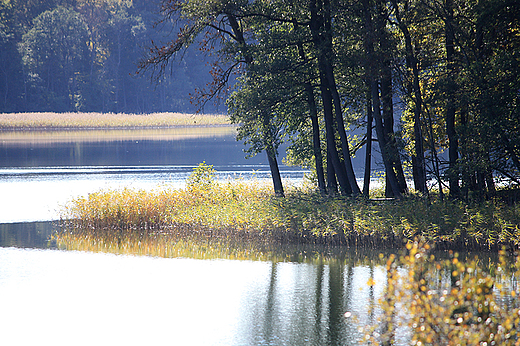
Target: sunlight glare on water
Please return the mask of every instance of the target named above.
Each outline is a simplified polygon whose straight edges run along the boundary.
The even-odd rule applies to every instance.
[[[269,270],[269,264],[258,262],[220,261],[202,261],[182,259],[166,259],[71,252],[6,248],[0,248],[0,325],[3,331],[0,335],[0,344],[8,345],[52,344],[59,345],[224,345],[238,344],[232,339],[237,333],[239,314],[247,314],[248,304],[242,304],[246,293],[249,301],[255,301],[254,295],[264,291],[262,285]]]
[[[262,262],[229,260],[205,260],[140,257],[70,251],[0,248],[0,345],[7,345],[192,345],[196,346],[273,345],[283,346],[354,344],[359,340],[358,324],[374,323],[369,314],[369,305],[380,297],[385,269],[376,266],[374,276],[380,287],[371,292],[364,283],[370,272],[367,267],[340,264],[314,265],[307,263]],[[345,311],[350,312],[356,319],[344,319]]]
[[[134,167],[53,167],[10,169],[0,169],[0,190],[5,198],[0,199],[0,223],[42,221],[58,220],[61,208],[72,199],[105,189],[135,188],[149,190],[163,188],[166,183],[168,187],[179,188],[185,186],[186,179],[192,171],[192,166],[166,166]],[[264,167],[260,167],[265,171],[253,173],[256,166],[250,167],[226,167],[219,172],[219,178],[224,179],[243,176],[248,177],[254,175],[262,179],[269,179]],[[300,180],[305,171],[299,170],[281,172],[286,177],[296,176],[296,180]]]

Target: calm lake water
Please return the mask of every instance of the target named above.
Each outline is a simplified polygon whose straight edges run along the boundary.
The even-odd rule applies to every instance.
[[[288,257],[301,259],[277,261],[198,260],[187,258],[158,258],[58,250],[49,238],[56,228],[53,222],[59,215],[59,207],[72,198],[104,188],[124,187],[153,188],[161,184],[182,185],[192,168],[202,161],[214,165],[222,179],[231,176],[268,178],[268,168],[264,154],[249,160],[244,159],[241,143],[236,143],[231,129],[203,130],[186,130],[83,133],[24,133],[0,135],[0,293],[0,345],[52,344],[57,345],[333,345],[355,345],[362,335],[358,327],[375,323],[375,312],[370,309],[382,294],[386,275],[383,267],[373,264],[371,253],[343,252],[323,257],[318,255],[331,249],[312,249],[313,259],[288,251]],[[286,183],[298,183],[304,173],[300,168],[281,167]],[[373,286],[366,285],[370,277],[377,283]],[[346,311],[353,317],[345,318]]]

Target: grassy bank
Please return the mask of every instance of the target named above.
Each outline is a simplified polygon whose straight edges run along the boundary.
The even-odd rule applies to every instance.
[[[18,130],[41,129],[70,129],[129,128],[145,128],[164,127],[187,126],[200,126],[229,125],[229,117],[222,115],[214,115],[171,113],[136,114],[110,113],[61,113],[44,112],[40,113],[6,113],[0,114],[0,130]]]
[[[402,201],[378,201],[338,197],[334,198],[322,197],[312,191],[296,188],[289,189],[286,199],[273,197],[270,184],[252,181],[248,182],[242,181],[217,182],[212,179],[212,171],[200,165],[189,179],[186,189],[161,188],[154,191],[147,191],[130,189],[101,191],[73,201],[64,209],[62,217],[66,221],[68,232],[101,238],[114,233],[119,238],[131,234],[139,237],[161,234],[181,234],[180,238],[201,234],[230,239],[244,237],[259,239],[274,239],[278,242],[340,244],[359,247],[400,248],[405,241],[420,237],[442,249],[471,250],[498,250],[503,246],[518,247],[520,236],[520,204],[507,205],[499,200],[494,200],[471,204],[459,201],[431,201],[410,197]]]

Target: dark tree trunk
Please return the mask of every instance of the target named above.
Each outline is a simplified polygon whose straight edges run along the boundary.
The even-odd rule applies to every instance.
[[[421,120],[422,104],[422,96],[420,88],[419,75],[417,61],[412,43],[411,35],[406,24],[401,17],[396,0],[392,0],[396,18],[400,29],[403,34],[405,39],[406,61],[407,67],[412,70],[412,81],[410,86],[408,87],[410,96],[411,96],[414,102],[414,126],[415,148],[415,159],[411,160],[417,165],[414,169],[414,180],[415,188],[420,192],[426,194],[428,193],[426,182],[426,173],[424,157],[423,140]]]
[[[373,115],[375,122],[375,126],[382,157],[388,182],[391,188],[393,195],[398,198],[402,198],[401,191],[397,177],[393,167],[391,156],[392,151],[387,139],[385,133],[381,111],[381,107],[377,77],[377,69],[378,63],[374,51],[374,44],[375,32],[372,21],[369,0],[363,0],[363,5],[365,24],[365,49],[367,57],[367,74],[369,82],[372,101]]]
[[[322,155],[321,148],[320,133],[316,106],[315,102],[313,89],[310,83],[306,83],[305,88],[307,95],[307,99],[312,127],[313,135],[313,154],[314,152],[316,170],[318,182],[318,187],[321,195],[326,195],[327,191],[326,190]]]
[[[266,151],[271,172],[275,194],[275,195],[279,197],[284,197],[284,191],[278,164],[276,156],[276,152],[271,144],[270,148],[266,148]]]
[[[459,176],[457,164],[458,156],[458,140],[455,125],[455,112],[454,87],[454,76],[455,72],[454,63],[454,52],[453,13],[453,0],[446,0],[445,4],[446,8],[446,24],[445,32],[448,85],[447,96],[446,121],[446,130],[448,138],[448,161],[449,159],[448,177],[450,193],[450,198],[460,198]]]
[[[381,83],[381,94],[384,132],[388,142],[387,144],[391,161],[395,171],[401,193],[407,193],[408,191],[400,156],[395,138],[394,128],[394,116],[392,82],[392,77],[390,63],[389,61],[384,61],[383,63]],[[393,196],[391,189],[387,189],[389,197]],[[390,185],[387,179],[387,187]]]
[[[367,91],[367,102],[366,107],[367,117],[366,140],[365,166],[364,171],[364,175],[363,194],[365,197],[369,197],[370,188],[371,170],[372,148],[372,131],[373,115],[372,108],[371,93]]]
[[[268,114],[266,114],[264,110],[260,110],[262,118],[262,122],[264,141],[264,146],[267,156],[273,182],[273,186],[276,196],[284,197],[284,191],[276,155],[277,151],[273,144],[273,135],[270,126],[270,118]],[[246,64],[250,65],[253,60],[251,55],[247,52],[247,48],[242,30],[235,16],[231,14],[226,14],[234,35],[235,39],[242,47],[242,51]]]
[[[383,125],[391,162],[396,174],[401,193],[406,194],[408,190],[394,131],[394,117],[393,94],[392,65],[391,64],[392,48],[386,28],[387,17],[386,8],[381,0],[377,1],[376,31],[375,35],[377,36],[382,52],[380,53],[382,61],[380,62],[381,76],[381,94]],[[386,190],[385,193],[388,197],[392,197],[393,193],[387,176]]]
[[[371,84],[371,88],[372,96],[374,107],[374,116],[376,131],[384,165],[387,178],[390,186],[392,190],[393,196],[398,198],[402,198],[402,195],[400,191],[400,187],[392,163],[390,156],[387,150],[388,146],[385,136],[383,124],[380,107],[379,94],[378,86],[376,81],[372,80]]]
[[[318,187],[320,195],[325,196],[327,193],[326,189],[324,172],[323,165],[323,160],[321,148],[320,130],[319,127],[317,106],[316,105],[313,87],[310,82],[305,82],[304,87],[307,98],[307,105],[308,105],[313,134],[313,151],[315,159],[316,172],[318,181]],[[307,62],[307,58],[304,51],[303,44],[299,43],[298,48],[299,54],[302,61]]]
[[[345,165],[340,159],[336,146],[335,138],[333,100],[332,90],[328,76],[331,71],[328,65],[332,66],[328,59],[331,59],[330,53],[332,52],[331,42],[327,39],[326,30],[326,18],[323,17],[331,14],[324,11],[323,4],[318,0],[311,0],[309,5],[311,14],[310,27],[314,45],[317,52],[321,96],[323,104],[323,108],[326,131],[326,136],[328,156],[332,162],[337,179],[339,183],[341,194],[352,194],[352,189],[346,172]],[[347,151],[346,155],[350,154]]]
[[[332,107],[332,97],[330,91],[325,84],[327,79],[322,76],[320,86],[322,99],[323,103],[326,133],[327,150],[330,156],[331,162],[342,194],[347,195],[351,194],[352,192],[346,172],[344,163],[340,159],[339,154],[337,150],[335,137],[334,122]]]
[[[333,196],[337,194],[338,190],[337,181],[335,172],[334,167],[332,164],[332,159],[330,155],[330,153],[327,149],[327,192],[329,196]]]
[[[273,145],[273,134],[270,125],[270,119],[269,115],[262,111],[262,129],[264,140],[264,145],[267,156],[272,178],[275,195],[279,197],[284,197],[284,191],[280,173],[278,164],[277,159],[277,151]]]

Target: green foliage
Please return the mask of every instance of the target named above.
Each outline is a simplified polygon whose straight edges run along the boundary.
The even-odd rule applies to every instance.
[[[215,183],[216,171],[213,167],[213,165],[208,165],[204,162],[200,163],[197,167],[193,168],[193,171],[187,179],[186,183],[189,189],[207,189],[211,187]]]
[[[41,110],[71,111],[77,110],[76,97],[79,91],[82,78],[88,70],[87,60],[88,52],[88,28],[83,18],[79,13],[61,6],[44,12],[34,19],[32,28],[24,35],[20,46],[24,66],[34,77],[39,82],[32,85],[40,91],[34,92],[34,97],[39,97]]]
[[[186,61],[173,67],[170,74],[163,76],[161,85],[153,86],[148,78],[136,78],[137,62],[143,55],[143,49],[151,39],[159,43],[172,29],[161,25],[155,27],[160,1],[121,1],[117,0],[99,1],[51,1],[0,1],[0,92],[0,112],[82,111],[139,113],[172,111],[193,112],[197,109],[190,104],[190,90],[201,87],[210,81],[209,68],[196,51],[190,50],[185,53]],[[208,105],[204,111],[217,111],[216,107]]]

